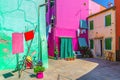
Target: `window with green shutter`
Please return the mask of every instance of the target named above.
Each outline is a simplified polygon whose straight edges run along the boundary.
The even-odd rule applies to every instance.
[[[106,27],[111,25],[111,14],[106,16],[105,17],[105,25]]]
[[[90,49],[93,49],[94,47],[94,41],[92,40],[90,40]]]
[[[110,38],[106,38],[105,41],[105,49],[107,50],[111,50],[112,48],[112,39]]]
[[[90,30],[93,30],[94,28],[94,21],[92,21],[94,20],[90,21]]]

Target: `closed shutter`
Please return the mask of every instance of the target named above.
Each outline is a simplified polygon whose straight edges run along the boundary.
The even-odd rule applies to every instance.
[[[111,15],[107,15],[106,17],[105,15],[105,26],[110,26],[111,24]]]
[[[107,50],[111,50],[112,44],[112,39],[110,38],[106,38],[105,41],[105,49]]]
[[[90,30],[93,30],[94,28],[94,21],[90,21]]]
[[[94,41],[92,40],[90,40],[90,49],[93,49],[94,47]]]

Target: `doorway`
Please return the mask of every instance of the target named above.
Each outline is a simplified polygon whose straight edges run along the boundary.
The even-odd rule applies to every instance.
[[[95,42],[95,48],[96,56],[98,57],[102,57],[103,56],[103,52],[102,54],[103,50],[102,39],[96,39]]]
[[[120,36],[119,38],[119,51],[120,49]]]
[[[103,55],[102,51],[103,53],[103,46],[102,48],[103,44],[102,46],[102,40],[100,40],[101,52],[101,58]]]
[[[66,59],[64,58],[74,57],[73,50],[72,42],[72,38],[60,38],[60,56],[61,60],[62,58]]]

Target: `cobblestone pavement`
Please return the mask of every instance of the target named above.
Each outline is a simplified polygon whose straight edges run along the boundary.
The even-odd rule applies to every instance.
[[[57,60],[55,60],[49,59],[49,67],[44,73],[44,79],[39,79],[42,80],[58,80],[58,75],[60,75],[59,78],[59,80],[71,80],[69,79],[74,80],[120,80],[120,62],[112,62],[104,60],[92,58],[88,58],[84,59],[77,59],[73,61]],[[36,78],[34,74],[33,70],[26,70],[22,72],[22,75],[20,79],[18,79],[18,75],[17,72],[12,74],[15,76],[13,76],[8,78],[4,78],[3,75],[4,73],[11,72],[9,71],[0,71],[0,80],[40,80]]]

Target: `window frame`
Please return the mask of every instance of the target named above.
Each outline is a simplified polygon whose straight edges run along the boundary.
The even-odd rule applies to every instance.
[[[110,37],[108,37],[104,39],[104,50],[112,50],[112,38]],[[106,41],[105,40],[107,39],[111,39],[111,48],[110,49],[106,49]]]
[[[112,15],[113,14],[109,13],[105,15],[104,18],[104,26],[106,27],[110,27],[112,24]],[[106,25],[106,16],[110,16],[109,15],[111,16],[111,24],[110,25]]]
[[[89,30],[95,30],[94,29],[94,20],[90,20],[89,23]],[[93,22],[93,28],[91,29],[91,22]]]
[[[95,40],[91,39],[89,40],[90,44],[89,47],[91,48],[89,49],[94,49],[94,41]],[[91,40],[93,41],[92,48],[91,47]]]
[[[55,0],[50,0],[50,7],[52,8],[55,4]]]

